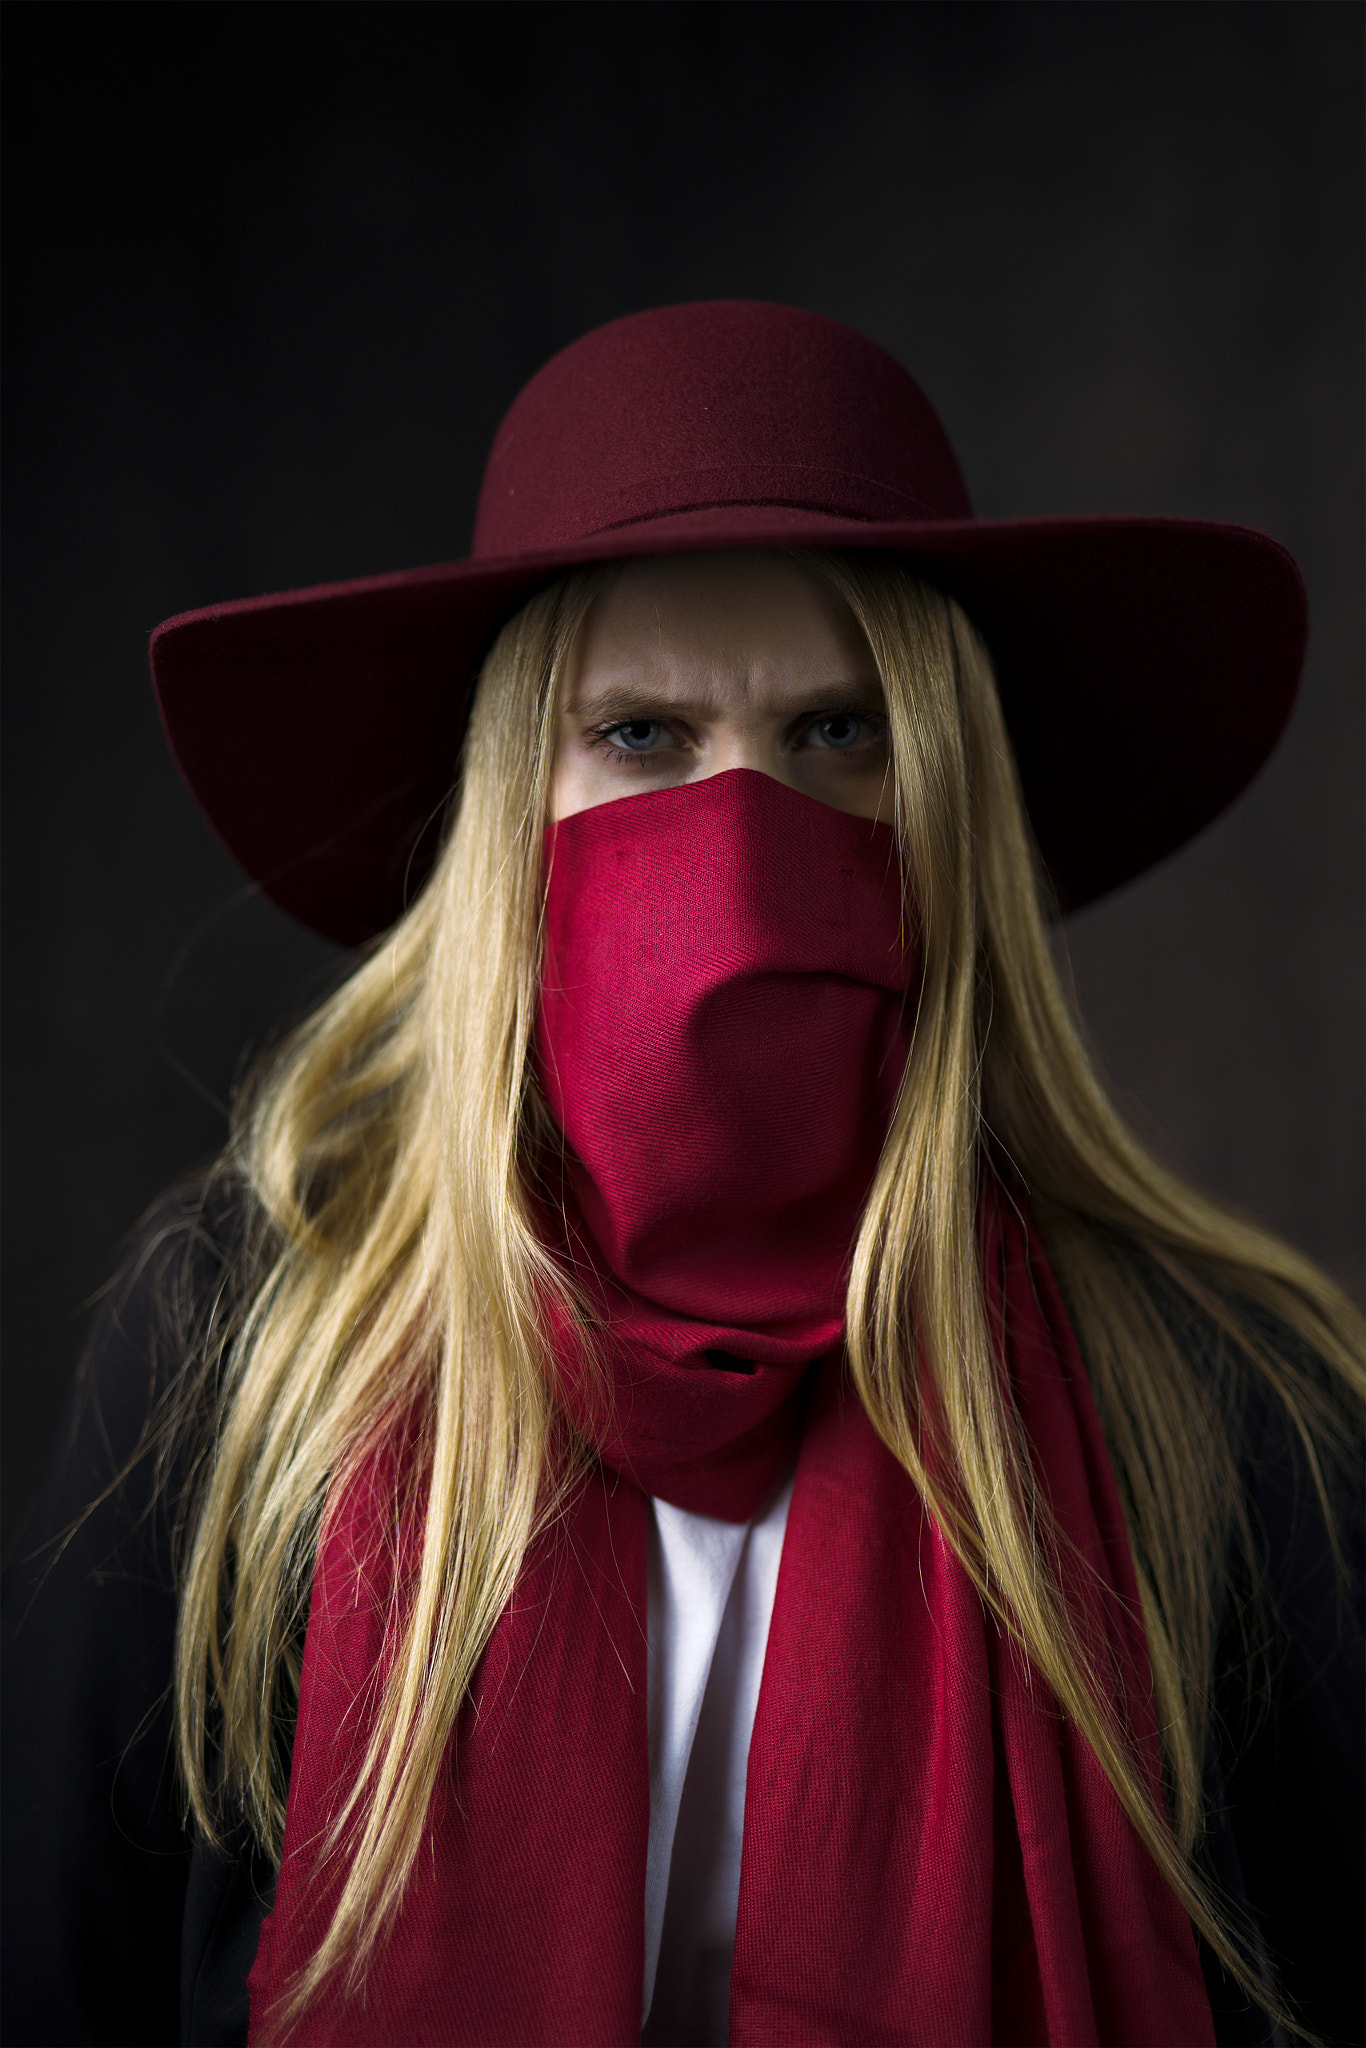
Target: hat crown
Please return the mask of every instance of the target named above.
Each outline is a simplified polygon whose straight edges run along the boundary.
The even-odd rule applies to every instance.
[[[970,519],[972,509],[952,448],[929,402],[906,371],[880,347],[837,321],[799,309],[759,302],[717,301],[662,308],[616,320],[578,340],[550,360],[525,386],[502,421],[487,465],[476,516],[473,556],[488,559],[558,548],[638,522],[719,507],[782,507],[868,521]]]

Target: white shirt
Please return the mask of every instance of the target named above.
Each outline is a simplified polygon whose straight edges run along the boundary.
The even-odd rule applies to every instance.
[[[655,2048],[678,2042],[696,2048],[727,2042],[730,1977],[736,1926],[747,1761],[793,1481],[791,1474],[752,1523],[736,1525],[652,1501],[648,1604],[650,1812],[645,1902],[644,2042]]]

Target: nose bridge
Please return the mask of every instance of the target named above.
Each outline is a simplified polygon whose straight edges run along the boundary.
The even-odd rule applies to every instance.
[[[708,775],[743,768],[766,774],[789,786],[794,786],[788,755],[781,743],[790,715],[790,708],[776,701],[770,680],[750,661],[739,663],[714,708],[704,770]]]
[[[708,773],[719,773],[731,769],[746,768],[773,775],[782,782],[789,778],[780,771],[784,755],[780,745],[781,721],[771,709],[756,702],[747,690],[728,704],[714,722],[711,746],[708,750]]]

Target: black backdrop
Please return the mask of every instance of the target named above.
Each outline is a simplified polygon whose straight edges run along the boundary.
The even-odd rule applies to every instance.
[[[145,672],[145,636],[162,615],[225,597],[463,553],[480,466],[501,408],[546,355],[594,323],[651,303],[707,295],[768,297],[809,305],[861,326],[910,366],[941,410],[981,512],[1152,510],[1249,521],[1293,547],[1310,586],[1314,633],[1302,697],[1283,747],[1252,792],[1188,852],[1067,927],[1074,983],[1105,1067],[1144,1130],[1185,1170],[1294,1237],[1359,1293],[1362,1285],[1362,8],[1348,4],[1230,5],[71,5],[13,0],[6,10],[5,979],[5,1531],[13,1535],[59,1413],[92,1295],[139,1212],[171,1175],[218,1147],[237,1060],[336,971],[339,957],[248,893],[181,790],[162,744]]]

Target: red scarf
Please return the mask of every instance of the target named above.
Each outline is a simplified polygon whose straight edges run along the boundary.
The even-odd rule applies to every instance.
[[[747,1519],[801,1443],[748,1766],[729,2038],[747,2048],[825,2044],[1210,2044],[1214,2034],[1189,1924],[1136,1838],[1093,1755],[998,1627],[849,1389],[838,1346],[844,1269],[904,1057],[903,1011],[916,983],[890,833],[742,771],[584,812],[554,830],[538,1065],[569,1145],[563,1194],[569,1256],[605,1321],[611,1412],[590,1396],[568,1340],[559,1346],[563,1403],[603,1456],[556,1535],[534,1548],[487,1649],[433,1799],[421,1853],[358,2003],[328,1988],[288,2037],[301,2048],[621,2044],[640,2041],[649,1791],[646,1709],[647,1491],[694,1510]],[[278,2001],[321,1937],[341,1888],[337,1859],[318,1865],[318,1844],[358,1773],[392,1647],[394,1465],[381,1458],[335,1507],[318,1550],[278,1891],[251,1975],[253,2048],[282,2038]],[[1108,1458],[1066,1315],[1033,1230],[993,1191],[981,1215],[985,1285],[1014,1398],[1057,1522],[1074,1549],[1065,1585],[1083,1633],[1107,1654],[1155,1802],[1160,1801],[1158,1747],[1136,1585]]]

